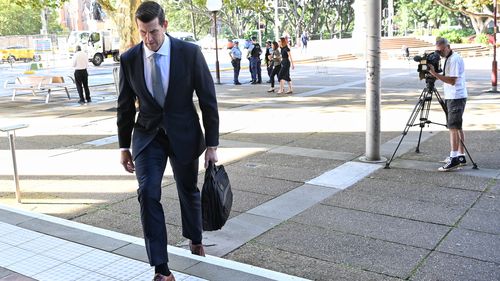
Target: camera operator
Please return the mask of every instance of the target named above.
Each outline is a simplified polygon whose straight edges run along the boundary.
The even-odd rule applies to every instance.
[[[462,130],[462,118],[464,111],[468,94],[465,85],[464,63],[460,55],[452,51],[448,40],[444,38],[440,38],[436,43],[436,50],[445,60],[442,75],[436,72],[433,66],[429,64],[429,73],[438,79],[444,82],[443,86],[447,111],[447,126],[449,130],[451,150],[450,155],[445,161],[445,164],[437,170],[441,171],[449,171],[457,168],[466,165],[466,159],[464,153],[464,148],[462,143],[464,139],[464,134]]]

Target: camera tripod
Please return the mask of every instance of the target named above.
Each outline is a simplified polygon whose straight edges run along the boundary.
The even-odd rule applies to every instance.
[[[416,148],[415,152],[418,153],[420,152],[419,146],[420,147],[421,138],[423,129],[426,124],[434,124],[443,126],[447,127],[447,125],[445,124],[433,122],[428,118],[432,101],[433,94],[435,96],[446,116],[446,119],[448,119],[447,107],[445,101],[441,97],[434,84],[436,79],[433,77],[428,77],[426,74],[426,86],[422,92],[417,103],[414,108],[403,131],[402,136],[399,142],[390,159],[385,166],[386,169],[390,168],[390,165],[405,136],[406,136],[410,128],[416,126],[420,126],[420,131]],[[477,164],[473,160],[462,139],[460,139],[460,143],[464,148],[467,155],[471,161],[473,165],[473,169],[478,169]]]

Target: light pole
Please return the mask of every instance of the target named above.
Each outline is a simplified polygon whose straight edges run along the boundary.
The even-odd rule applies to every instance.
[[[368,162],[386,162],[385,158],[381,157],[380,152],[380,125],[381,121],[380,106],[380,59],[381,1],[366,1],[365,8],[365,16],[367,20],[365,24],[366,32],[366,50],[365,55],[367,63],[366,70],[366,146],[366,155],[360,158],[361,161]]]
[[[215,46],[216,54],[216,64],[215,62],[216,70],[216,84],[220,84],[220,73],[218,57],[218,53],[217,34],[217,20],[216,13],[221,10],[222,6],[222,0],[207,0],[206,4],[206,8],[211,12],[213,13],[214,27]]]
[[[279,34],[279,29],[280,21],[279,23],[278,5],[278,0],[274,0],[273,2],[274,12],[274,26],[275,40],[273,40],[278,42],[278,41],[280,37]]]
[[[497,93],[498,93],[497,88],[497,71],[496,50],[496,43],[497,45],[496,35],[498,30],[497,25],[497,0],[493,0],[494,10],[494,27],[493,32],[494,32],[493,36],[494,40],[493,45],[493,53],[492,72],[491,77],[492,83],[492,87],[490,91],[488,92]]]

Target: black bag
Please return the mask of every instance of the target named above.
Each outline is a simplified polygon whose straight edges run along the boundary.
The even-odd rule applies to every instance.
[[[210,231],[221,229],[227,220],[231,210],[233,200],[233,196],[229,179],[223,165],[217,166],[210,162],[208,168],[206,169],[204,183],[202,189],[201,200],[203,224],[203,230]]]

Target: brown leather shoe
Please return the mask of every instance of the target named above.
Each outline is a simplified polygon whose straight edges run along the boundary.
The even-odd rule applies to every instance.
[[[159,273],[156,273],[153,279],[153,281],[175,281],[175,278],[172,273],[168,276],[165,276]]]
[[[205,257],[205,254],[203,244],[192,244],[192,241],[190,241],[190,249],[192,254]]]

